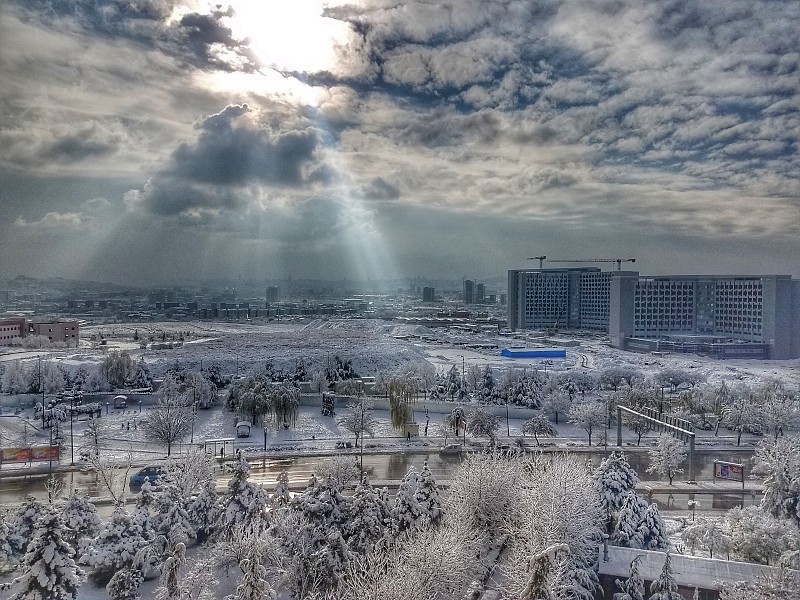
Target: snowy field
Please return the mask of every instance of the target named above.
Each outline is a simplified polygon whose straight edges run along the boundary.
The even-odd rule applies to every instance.
[[[491,366],[500,370],[512,367],[545,370],[567,370],[579,367],[598,371],[611,366],[632,366],[647,375],[665,368],[695,369],[705,374],[711,384],[723,380],[755,383],[772,378],[780,378],[791,388],[800,387],[800,359],[779,361],[741,360],[720,361],[694,354],[674,354],[659,356],[626,352],[611,347],[597,339],[580,340],[581,345],[567,348],[567,359],[545,361],[511,359],[500,356],[499,349],[518,341],[494,335],[453,332],[420,326],[396,325],[388,321],[360,319],[316,319],[306,322],[256,324],[248,323],[177,322],[91,326],[82,329],[81,349],[50,352],[0,348],[0,362],[18,359],[29,361],[50,355],[66,366],[97,365],[109,351],[126,349],[135,359],[144,358],[156,378],[177,361],[193,371],[216,362],[226,374],[245,373],[271,361],[276,368],[292,371],[301,360],[310,372],[324,367],[336,356],[350,360],[359,376],[373,376],[415,365],[430,364],[439,372],[446,372],[452,366]],[[169,349],[140,348],[142,341],[178,338],[182,333],[185,337],[180,346]],[[497,350],[471,350],[463,344],[496,343]],[[100,346],[88,340],[102,334],[107,344]]]

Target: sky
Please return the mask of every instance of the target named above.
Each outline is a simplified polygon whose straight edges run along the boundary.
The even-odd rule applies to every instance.
[[[800,273],[800,3],[795,0],[649,0],[435,1],[369,0],[346,2],[235,0],[229,4],[163,0],[5,0],[0,11],[0,276],[63,277],[134,284],[293,277],[340,279],[503,277],[507,269],[539,266],[525,258],[545,254],[551,259],[633,258],[642,274],[707,273]]]

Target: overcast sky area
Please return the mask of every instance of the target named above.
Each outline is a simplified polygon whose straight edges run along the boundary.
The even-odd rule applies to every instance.
[[[140,284],[225,278],[266,279],[286,276],[359,279],[416,276],[451,278],[504,276],[507,269],[536,266],[524,258],[546,253],[550,258],[635,257],[641,273],[786,273],[800,277],[800,2],[775,0],[409,1],[368,0],[348,2],[238,0],[223,5],[165,0],[10,0],[0,3],[0,277],[55,276]]]

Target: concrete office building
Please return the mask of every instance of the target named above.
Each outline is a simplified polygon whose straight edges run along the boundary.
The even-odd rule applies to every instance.
[[[554,327],[608,331],[611,346],[637,351],[699,352],[722,358],[764,358],[783,359],[800,357],[800,282],[787,275],[763,275],[741,276],[705,275],[641,276],[636,272],[601,272],[596,268],[578,269],[526,270],[509,271],[509,328],[514,329],[545,329]]]
[[[612,278],[637,273],[625,272],[603,272],[597,267],[584,268],[521,270],[509,270],[507,299],[509,329],[546,329],[555,328],[586,329],[606,331],[609,325],[610,295],[610,283]]]
[[[13,343],[13,340],[23,338],[27,333],[27,322],[25,318],[1,319],[0,322],[0,345],[9,345]]]
[[[431,287],[423,287],[422,296],[423,302],[435,302],[435,288]]]

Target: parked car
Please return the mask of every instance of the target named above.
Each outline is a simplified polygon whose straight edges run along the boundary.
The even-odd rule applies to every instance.
[[[132,487],[137,486],[141,486],[147,478],[150,483],[153,483],[159,479],[164,473],[163,467],[159,466],[146,466],[130,477],[130,484]]]
[[[463,450],[462,444],[448,444],[439,450],[440,455],[459,455]]]

